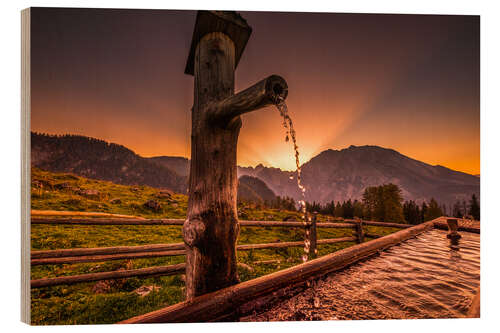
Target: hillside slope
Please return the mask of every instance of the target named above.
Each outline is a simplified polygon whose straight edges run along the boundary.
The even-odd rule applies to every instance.
[[[72,173],[84,177],[109,181],[124,185],[145,185],[158,188],[167,188],[179,193],[186,193],[189,173],[189,160],[182,157],[163,156],[146,158],[140,156],[124,146],[84,136],[72,135],[57,136],[32,133],[31,138],[31,165],[46,171]],[[244,187],[238,192],[241,198],[247,201],[261,202],[274,200],[275,194],[259,179],[249,177],[239,181],[239,186]]]
[[[269,189],[265,182],[264,182],[258,178],[250,176],[241,176],[238,181],[238,200],[244,201],[248,201],[260,203],[269,202],[273,201],[276,197],[273,191]]]
[[[147,159],[168,168],[175,172],[179,175],[187,178],[189,176],[190,160],[184,157],[162,156],[155,157],[151,157]]]
[[[186,177],[181,176],[168,168],[136,154],[124,146],[84,136],[70,135],[57,136],[40,134],[31,132],[31,165],[51,172],[69,172],[84,177],[111,181],[118,184],[129,185],[146,185],[159,188],[167,188],[180,193],[186,193],[187,187]]]

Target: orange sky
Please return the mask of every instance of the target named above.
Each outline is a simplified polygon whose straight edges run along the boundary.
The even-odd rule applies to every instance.
[[[288,106],[295,126],[302,163],[325,149],[339,149],[354,145],[376,145],[394,149],[405,155],[426,162],[473,174],[480,173],[479,133],[479,18],[474,16],[321,14],[242,12],[254,30],[236,71],[236,91],[240,90],[271,74],[282,75],[289,84]],[[33,12],[32,61],[32,130],[40,132],[82,134],[121,144],[144,156],[169,155],[190,157],[190,109],[193,97],[193,77],[183,74],[194,25],[195,11],[146,11],[39,9]],[[290,170],[295,166],[291,144],[286,142],[278,111],[272,107],[243,115],[243,123],[238,146],[238,164],[243,165],[263,164]]]

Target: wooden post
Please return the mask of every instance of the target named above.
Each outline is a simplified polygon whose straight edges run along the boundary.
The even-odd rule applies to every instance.
[[[310,224],[309,234],[310,246],[309,251],[310,255],[310,258],[316,258],[317,256],[317,216],[318,212],[313,212],[313,216],[312,220]]]
[[[183,235],[186,248],[186,295],[188,299],[238,283],[236,252],[236,242],[240,228],[237,216],[237,174],[236,163],[237,143],[241,122],[240,115],[275,103],[286,98],[288,89],[285,81],[280,76],[271,76],[234,96],[234,72],[252,30],[243,18],[236,12],[198,11],[189,57],[185,72],[194,75],[194,103],[192,111],[191,158],[187,219],[183,226]]]
[[[363,228],[363,221],[360,219],[356,219],[355,223],[356,227],[356,231],[357,243],[360,244],[364,242],[364,238],[365,236]]]

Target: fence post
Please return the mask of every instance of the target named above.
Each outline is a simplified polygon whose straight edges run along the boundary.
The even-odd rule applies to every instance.
[[[357,243],[360,244],[364,242],[364,238],[363,221],[360,219],[356,219],[355,223],[356,227],[356,231]]]
[[[310,254],[311,258],[316,258],[317,256],[317,212],[313,212],[313,217],[310,226],[309,241],[310,239]]]

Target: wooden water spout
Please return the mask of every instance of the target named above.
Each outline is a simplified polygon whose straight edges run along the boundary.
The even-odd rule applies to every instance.
[[[183,234],[186,251],[186,295],[188,299],[238,283],[236,252],[236,242],[239,232],[239,226],[237,212],[237,170],[236,163],[237,143],[241,122],[240,115],[283,101],[287,97],[288,89],[286,82],[279,76],[273,75],[234,95],[234,72],[252,30],[237,12],[198,11],[191,48],[185,72],[194,76],[194,103],[192,111],[191,158],[189,182],[189,196],[187,218],[183,227]]]

